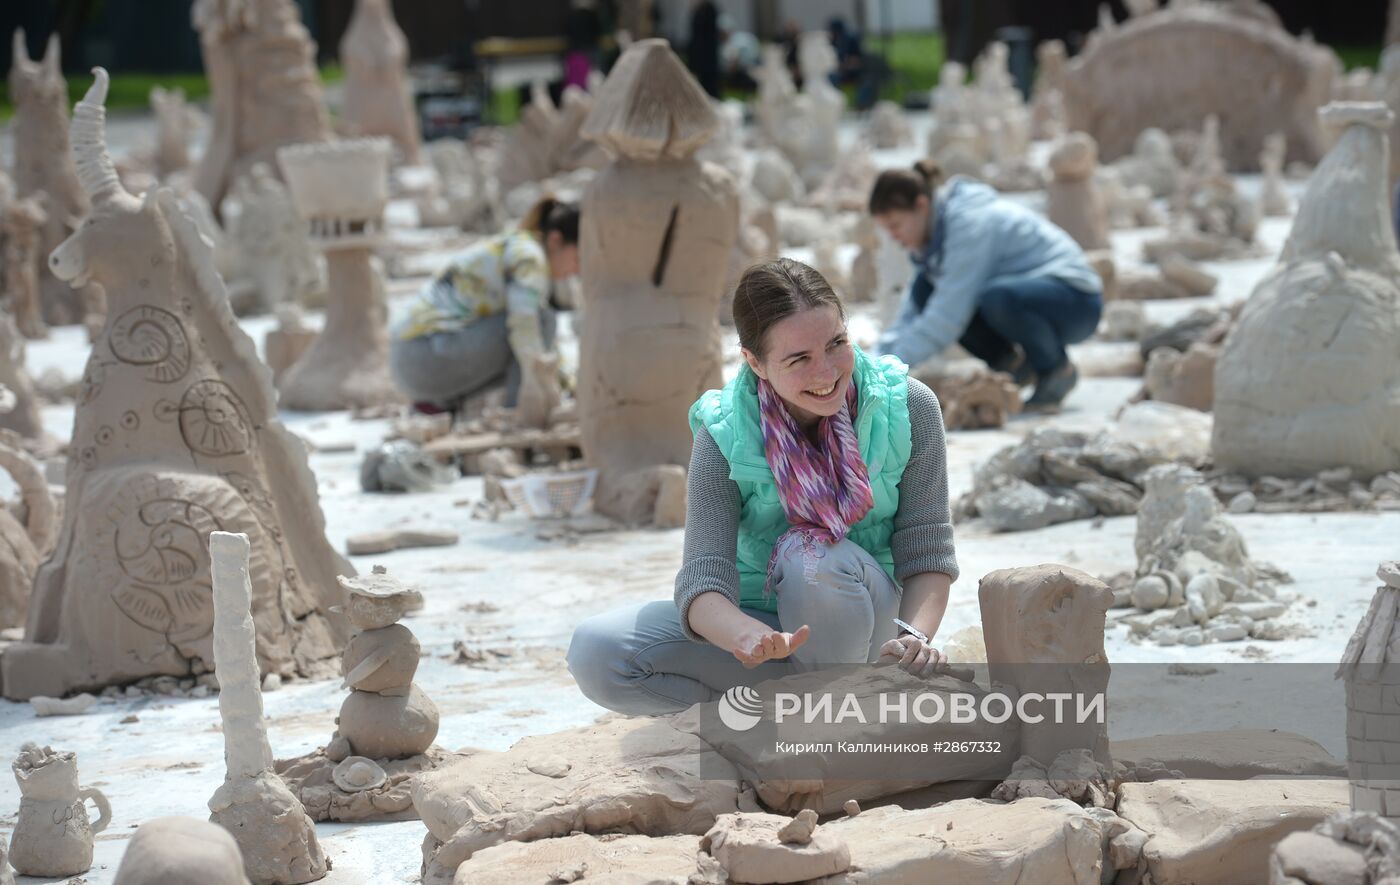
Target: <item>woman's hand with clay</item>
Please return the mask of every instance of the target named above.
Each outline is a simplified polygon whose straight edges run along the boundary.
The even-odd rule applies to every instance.
[[[885,663],[896,661],[900,667],[918,678],[927,679],[946,668],[949,659],[942,652],[912,635],[904,635],[885,642],[880,649],[879,663]]]
[[[753,668],[766,661],[785,658],[806,642],[810,635],[810,626],[804,625],[794,632],[770,631],[747,634],[739,637],[733,652],[734,656],[747,668]]]

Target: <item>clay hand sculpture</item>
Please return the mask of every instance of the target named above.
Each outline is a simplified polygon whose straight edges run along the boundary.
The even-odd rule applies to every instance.
[[[10,845],[10,862],[21,875],[41,877],[76,876],[91,868],[94,835],[106,828],[111,819],[110,805],[99,789],[79,787],[75,754],[26,743],[12,767],[21,792],[21,803]],[[89,798],[98,807],[99,817],[95,823],[89,821],[85,803]]]

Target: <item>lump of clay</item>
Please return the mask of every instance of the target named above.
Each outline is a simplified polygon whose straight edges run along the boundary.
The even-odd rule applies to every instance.
[[[325,327],[310,348],[278,381],[281,407],[306,411],[326,411],[387,405],[401,399],[389,376],[387,315],[382,268],[372,254],[382,237],[383,212],[389,198],[387,173],[390,143],[387,138],[365,138],[321,144],[303,144],[279,149],[277,157],[298,210],[308,224],[312,242],[326,254],[328,305]]]
[[[11,766],[21,792],[20,807],[9,845],[10,862],[21,875],[41,877],[63,877],[81,874],[91,868],[94,836],[109,824],[111,813],[105,796],[96,788],[80,788],[75,754],[26,743]],[[98,806],[100,817],[90,824],[85,802],[90,799]]]
[[[1332,815],[1311,830],[1291,833],[1278,842],[1274,848],[1270,862],[1270,882],[1291,884],[1297,882],[1307,885],[1351,885],[1355,883],[1381,883],[1395,880],[1400,874],[1400,827],[1392,820],[1373,813],[1354,811],[1341,811]]]
[[[402,549],[450,546],[455,545],[459,539],[459,534],[452,530],[416,529],[397,529],[353,535],[347,538],[347,554],[354,556],[380,554]]]
[[[739,231],[739,199],[733,178],[718,166],[698,162],[692,155],[718,129],[719,121],[703,91],[664,40],[641,40],[631,45],[613,68],[581,133],[609,151],[613,161],[598,173],[583,196],[580,235],[583,293],[589,316],[579,344],[578,402],[583,448],[590,465],[600,470],[593,504],[600,513],[631,523],[652,522],[659,482],[649,474],[658,466],[687,464],[692,440],[686,412],[703,390],[722,386],[718,316],[727,260]]]
[[[859,816],[838,820],[823,826],[850,846],[852,873],[826,881],[851,885],[857,882],[955,883],[1017,882],[1074,885],[1097,881],[1104,866],[1103,849],[1105,825],[1084,809],[1065,799],[1028,798],[1008,804],[966,798],[917,811],[888,806],[863,811]]]
[[[404,440],[395,440],[383,444],[366,453],[360,469],[361,491],[372,492],[399,493],[429,491],[456,478],[455,471],[424,452],[419,446]]]
[[[1184,353],[1166,347],[1154,349],[1149,356],[1144,374],[1144,389],[1148,398],[1207,412],[1212,409],[1214,400],[1214,376],[1220,348],[1215,345],[1196,342]]]
[[[252,616],[252,592],[250,580],[250,546],[247,536],[214,531],[209,538],[215,619],[214,653],[220,685],[219,704],[225,745],[226,779],[209,800],[210,820],[235,836],[249,878],[257,885],[299,885],[324,878],[330,866],[317,841],[313,824],[297,798],[276,774],[264,720],[260,677],[255,651],[257,635]]]
[[[1038,692],[1044,697],[1055,691],[1104,695],[1105,706],[1110,667],[1104,648],[1105,615],[1113,600],[1113,592],[1100,580],[1068,566],[1050,564],[992,571],[979,582],[978,594],[991,681],[1015,687],[1020,693]],[[1099,765],[1111,766],[1106,725],[1091,721],[1081,724],[1022,723],[1020,753],[1050,767],[1062,751],[1087,749]]]
[[[425,883],[449,882],[458,865],[483,849],[509,841],[528,842],[581,832],[633,832],[653,836],[705,833],[720,815],[738,811],[738,772],[701,739],[678,730],[668,718],[617,719],[558,734],[526,737],[504,753],[478,753],[415,779],[412,802],[432,836],[425,844]],[[536,774],[527,767],[536,757],[567,754],[573,766],[561,777]]]
[[[581,833],[531,842],[507,842],[479,851],[457,869],[456,881],[480,885],[542,885],[574,882],[649,883],[709,883],[717,880],[705,877],[698,860],[709,856],[698,852],[699,837],[693,835],[656,837],[615,834],[596,836]]]
[[[28,699],[36,715],[40,717],[55,716],[80,715],[84,713],[96,703],[97,699],[94,695],[83,693],[65,699],[61,699],[38,696]]]
[[[215,824],[187,817],[172,816],[152,819],[142,824],[130,838],[112,885],[249,885],[237,843],[227,831]]]
[[[198,30],[211,93],[211,127],[208,144],[196,170],[195,185],[211,206],[219,206],[230,184],[257,162],[271,162],[277,149],[285,145],[326,141],[331,133],[315,59],[315,46],[301,22],[297,4],[291,0],[254,0],[233,4],[218,0],[196,0],[191,11],[194,28]]]
[[[1339,140],[1311,177],[1277,267],[1256,286],[1225,342],[1217,366],[1212,448],[1217,466],[1247,475],[1306,476],[1326,468],[1348,466],[1363,478],[1400,468],[1400,411],[1390,406],[1400,398],[1400,367],[1393,344],[1400,336],[1400,257],[1387,200],[1388,127],[1394,115],[1379,103],[1332,104],[1322,111],[1323,120],[1342,129]]]
[[[945,427],[949,429],[977,429],[1003,427],[1010,416],[1020,413],[1022,405],[1019,389],[1008,375],[980,367],[967,371],[947,371],[936,374],[919,374],[919,379],[929,386],[937,396]]]
[[[718,860],[732,882],[754,885],[800,882],[844,872],[850,866],[850,852],[845,842],[828,828],[816,827],[816,813],[805,809],[794,819],[772,814],[740,812],[721,816],[701,840],[700,848]],[[800,824],[801,834],[790,833],[795,824]]]
[[[106,150],[104,128],[107,73],[98,68],[93,88],[74,111],[73,142],[82,187],[93,197],[93,215],[50,259],[51,269],[64,280],[99,283],[112,311],[87,363],[69,451],[63,520],[54,552],[36,572],[24,641],[8,649],[0,662],[7,697],[53,696],[154,675],[191,676],[211,671],[213,610],[206,539],[211,531],[235,529],[251,538],[258,662],[265,672],[309,675],[325,669],[343,639],[343,627],[326,616],[340,595],[334,576],[353,571],[333,552],[324,535],[324,520],[303,447],[277,420],[275,395],[252,342],[236,323],[207,243],[167,189],[152,189],[140,200],[124,191]]]
[[[1289,833],[1307,830],[1348,806],[1347,783],[1340,779],[1289,779],[1279,780],[1161,780],[1148,783],[1125,783],[1119,787],[1118,815],[1148,835],[1141,856],[1151,882],[1232,883],[1267,882],[1271,847]]]
[[[1073,132],[1061,139],[1051,154],[1049,162],[1053,177],[1047,188],[1046,214],[1051,221],[1069,233],[1083,249],[1092,250],[1109,248],[1107,207],[1094,179],[1097,164],[1097,146],[1092,137],[1082,132]]]

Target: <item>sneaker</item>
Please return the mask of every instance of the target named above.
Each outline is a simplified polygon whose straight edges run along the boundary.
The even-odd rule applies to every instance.
[[[1012,355],[991,366],[992,370],[1010,375],[1017,387],[1024,387],[1036,382],[1037,374],[1028,361],[1024,353],[1018,347]]]
[[[1040,378],[1033,393],[1023,406],[1028,411],[1057,409],[1065,398],[1076,385],[1078,380],[1078,370],[1067,361],[1063,366]]]

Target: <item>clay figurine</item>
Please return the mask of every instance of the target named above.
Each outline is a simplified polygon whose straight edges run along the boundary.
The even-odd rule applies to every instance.
[[[92,866],[93,836],[105,829],[111,819],[110,807],[104,795],[96,788],[80,788],[75,755],[26,742],[12,767],[21,792],[20,809],[10,841],[10,863],[21,875],[41,877],[63,877],[80,875]],[[85,803],[90,798],[98,808],[99,820],[90,823]]]

